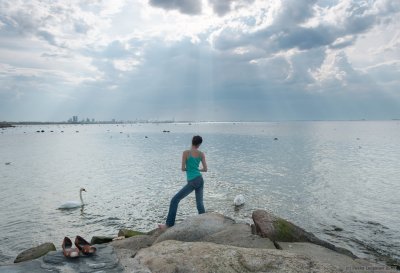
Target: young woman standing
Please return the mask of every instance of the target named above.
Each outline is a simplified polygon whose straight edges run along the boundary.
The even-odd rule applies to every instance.
[[[174,225],[179,202],[188,195],[194,190],[195,192],[197,209],[199,214],[201,214],[205,212],[203,201],[203,195],[204,181],[201,172],[207,172],[207,166],[204,153],[199,150],[199,148],[202,143],[202,136],[194,136],[192,139],[192,145],[191,149],[183,152],[182,157],[182,171],[186,172],[187,179],[187,183],[171,200],[168,214],[167,219],[165,225],[159,225],[160,228],[163,229],[170,227]],[[200,161],[202,163],[202,167],[203,168],[199,169]]]

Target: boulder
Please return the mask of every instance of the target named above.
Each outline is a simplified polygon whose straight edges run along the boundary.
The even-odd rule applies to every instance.
[[[157,238],[156,243],[168,240],[189,241],[187,242],[198,241],[205,237],[221,231],[234,224],[234,220],[228,218],[221,214],[215,213],[204,213],[187,219],[183,222],[179,223],[174,226],[169,228]]]
[[[145,233],[138,231],[126,229],[120,229],[118,233],[118,237],[123,236],[126,238],[127,238],[139,235],[145,235]]]
[[[318,260],[318,261],[331,264],[346,271],[350,271],[357,268],[364,268],[362,272],[373,272],[372,268],[380,265],[370,263],[366,260],[358,259],[359,258],[354,259],[346,255],[341,254],[337,252],[318,245],[313,244],[309,243],[296,243],[280,242],[279,244],[283,250],[288,251],[292,253],[300,254],[308,257],[314,260]],[[371,268],[371,271],[366,269]]]
[[[139,235],[132,237],[121,240],[117,240],[110,243],[114,248],[119,249],[127,249],[135,251],[139,250],[139,249],[147,247],[152,245],[155,240],[155,236],[145,235]]]
[[[74,259],[64,257],[62,251],[51,251],[44,256],[32,261],[28,261],[11,265],[0,266],[0,273],[48,273],[52,272],[54,273],[59,272],[70,273],[74,272],[97,273],[114,273],[133,272],[129,270],[124,271],[124,269],[120,263],[118,258],[112,246],[105,244],[100,245],[94,245],[97,249],[96,254],[92,255],[82,255],[78,258]]]
[[[114,237],[106,236],[94,236],[91,238],[91,242],[89,242],[93,245],[96,244],[102,244],[110,242],[114,239]]]
[[[274,249],[263,249],[243,248],[217,244],[206,242],[193,242],[163,241],[148,248],[142,249],[135,255],[134,262],[141,266],[140,270],[134,271],[158,273],[166,273],[181,272],[185,273],[194,272],[248,272],[301,273],[305,272],[334,273],[342,271],[329,264],[321,263],[308,257]]]
[[[337,247],[330,243],[322,240],[318,238],[312,233],[308,232],[292,223],[284,219],[278,217],[264,210],[255,210],[252,215],[255,227],[255,232],[262,237],[266,237],[273,241],[279,248],[279,242],[307,242],[319,245],[338,252],[347,255],[351,257],[356,258],[354,254],[347,250],[342,248]]]
[[[19,254],[14,261],[14,263],[17,263],[31,260],[36,259],[47,254],[47,253],[51,251],[55,251],[56,249],[53,243],[45,243],[35,247],[31,248],[24,251]]]
[[[223,230],[203,238],[201,241],[234,246],[250,248],[258,248],[275,249],[273,242],[267,238],[263,238],[257,235],[252,234],[250,225],[241,223],[236,223],[238,224],[233,224],[229,226]]]

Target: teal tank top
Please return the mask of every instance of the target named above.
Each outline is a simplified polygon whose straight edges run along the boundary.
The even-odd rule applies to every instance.
[[[201,161],[201,152],[199,152],[199,157],[194,157],[191,155],[191,151],[189,151],[189,155],[186,161],[186,168],[187,180],[189,181],[197,177],[201,176],[201,174],[199,170],[199,165]]]

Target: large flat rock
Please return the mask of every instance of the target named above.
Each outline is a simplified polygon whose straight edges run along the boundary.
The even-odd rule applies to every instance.
[[[118,240],[111,242],[110,245],[111,245],[117,249],[128,249],[134,251],[136,251],[142,248],[148,247],[152,245],[156,238],[154,236],[146,235],[137,235],[137,236],[126,238],[127,239]]]
[[[173,273],[178,272],[182,273],[235,272],[249,272],[300,273],[318,272],[319,273],[334,273],[342,271],[331,265],[314,260],[309,257],[275,249],[245,248],[224,245],[206,242],[191,242],[169,241],[164,241],[147,248],[143,249],[139,251],[132,262],[141,267],[137,272],[168,273]]]
[[[89,256],[84,256],[82,254],[79,258],[71,259],[64,257],[61,251],[53,251],[42,257],[33,261],[23,262],[14,265],[0,266],[0,273],[45,273],[60,272],[67,273],[71,272],[100,273],[118,273],[123,272],[123,268],[120,264],[113,247],[109,245],[96,245],[97,250],[96,254]]]
[[[176,225],[168,229],[158,237],[155,243],[158,243],[167,240],[174,240],[191,242],[195,241],[199,241],[205,237],[221,231],[234,224],[234,220],[217,213],[205,213],[186,219],[184,222],[176,224]]]
[[[365,260],[356,258],[356,260],[346,255],[344,255],[321,246],[309,243],[297,243],[279,242],[279,244],[283,250],[289,252],[303,255],[315,260],[333,265],[345,272],[360,273],[360,272],[367,273],[373,273],[384,272],[388,273],[392,272],[396,272],[394,269],[392,270],[388,267],[384,265],[375,264]]]

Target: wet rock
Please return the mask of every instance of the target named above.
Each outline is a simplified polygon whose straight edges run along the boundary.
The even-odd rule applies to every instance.
[[[365,260],[359,259],[354,259],[346,255],[341,254],[337,252],[318,245],[313,244],[309,243],[296,243],[280,242],[279,244],[283,250],[290,251],[290,252],[303,255],[315,260],[322,262],[331,264],[339,268],[344,269],[366,267],[371,267],[374,265],[369,262]],[[362,271],[365,272],[373,272],[371,271]]]
[[[330,273],[343,272],[329,264],[321,263],[308,257],[274,249],[263,249],[243,248],[204,242],[191,242],[165,241],[141,250],[136,255],[134,259],[137,265],[142,265],[141,272],[151,272],[155,273],[190,272],[250,272],[301,273],[309,272]]]
[[[349,251],[345,249],[337,247],[330,243],[322,240],[318,238],[312,233],[308,232],[301,228],[286,220],[275,216],[267,211],[261,210],[257,210],[253,212],[252,216],[255,226],[257,234],[263,237],[269,238],[271,240],[279,247],[279,242],[308,242],[316,244],[338,252],[349,256],[355,258],[356,256]]]
[[[47,254],[47,253],[51,251],[55,251],[56,249],[53,243],[45,243],[35,247],[31,248],[24,251],[19,254],[14,261],[14,263],[18,263],[31,260],[36,259]]]
[[[138,231],[126,229],[120,229],[118,233],[118,237],[123,236],[126,238],[127,238],[139,235],[145,235],[145,233]]]
[[[93,245],[96,244],[102,244],[110,242],[114,239],[114,237],[106,236],[94,236],[91,238],[91,242],[89,242]]]
[[[199,241],[203,238],[221,231],[234,224],[234,220],[228,218],[223,215],[216,213],[205,213],[186,219],[184,222],[176,224],[176,225],[168,229],[157,238],[156,243],[161,242],[167,240],[174,240],[191,242],[195,241]]]
[[[58,273],[63,272],[67,273],[71,272],[100,273],[120,273],[124,271],[115,252],[113,247],[109,245],[94,245],[97,249],[96,254],[89,256],[82,255],[78,258],[72,259],[64,257],[61,251],[54,251],[50,252],[45,256],[35,260],[6,266],[0,266],[0,272],[15,273],[47,273],[51,272]],[[130,270],[125,272],[131,272]]]

